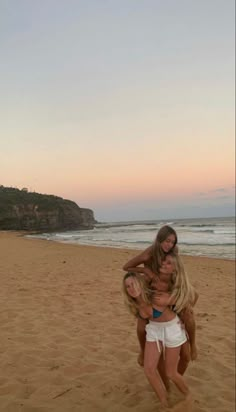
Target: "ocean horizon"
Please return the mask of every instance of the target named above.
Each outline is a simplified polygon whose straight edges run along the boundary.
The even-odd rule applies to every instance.
[[[167,224],[173,227],[177,231],[179,251],[183,255],[202,256],[233,260],[235,257],[235,217],[215,217],[211,218],[200,218],[148,220],[109,222],[100,222],[95,225],[94,229],[86,230],[78,230],[62,232],[47,233],[43,233],[35,235],[28,235],[26,236],[65,243],[92,245],[102,247],[109,247],[141,250],[146,248],[152,244],[160,227]]]

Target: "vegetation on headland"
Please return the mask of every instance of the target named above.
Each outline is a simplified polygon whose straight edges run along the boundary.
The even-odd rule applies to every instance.
[[[20,189],[12,187],[5,187],[0,184],[0,229],[9,230],[67,230],[92,228],[96,222],[94,218],[93,212],[91,209],[81,208],[74,202],[54,195],[42,194],[34,192],[29,192],[27,188]]]
[[[34,192],[29,192],[27,188],[20,189],[12,187],[5,187],[0,184],[0,209],[9,207],[9,205],[22,204],[37,204],[39,210],[49,210],[53,209],[56,205],[62,201],[66,201],[76,205],[76,203],[70,200],[67,200],[60,197],[54,195],[42,194]]]

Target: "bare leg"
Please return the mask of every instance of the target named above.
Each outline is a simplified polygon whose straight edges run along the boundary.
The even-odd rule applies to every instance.
[[[184,374],[186,370],[191,359],[190,350],[190,345],[188,341],[181,346],[180,351],[180,356],[178,366],[178,374],[179,372],[182,376]]]
[[[169,380],[166,375],[166,371],[165,364],[163,356],[163,353],[162,353],[159,360],[158,367],[157,365],[158,371],[163,382],[167,391],[171,390],[170,389],[170,384]]]
[[[191,359],[196,361],[197,357],[196,336],[196,326],[193,309],[190,306],[181,311],[182,312],[178,315],[184,324],[189,338],[190,347]]]
[[[139,318],[137,320],[137,334],[139,342],[140,348],[140,353],[138,357],[138,362],[142,367],[144,364],[144,354],[146,339],[146,333],[145,329],[147,322],[146,320]]]
[[[157,372],[157,367],[159,360],[160,356],[160,352],[158,350],[157,343],[155,342],[146,342],[144,358],[144,371],[146,376],[157,395],[160,400],[161,404],[164,406],[168,406],[167,401],[167,393],[165,388],[158,371]]]
[[[177,368],[178,363],[179,359],[180,350],[181,346],[174,348],[170,348],[166,347],[165,350],[165,358],[166,370],[166,374],[169,379],[173,381],[178,388],[183,394],[187,395],[189,392],[188,388],[182,376],[178,373]]]

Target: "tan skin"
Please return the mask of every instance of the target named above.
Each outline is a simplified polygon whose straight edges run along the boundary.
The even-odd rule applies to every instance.
[[[197,350],[195,340],[195,334],[196,328],[194,316],[193,311],[191,306],[187,307],[178,314],[183,322],[184,322],[187,333],[188,333],[190,346],[186,345],[182,347],[180,355],[180,359],[178,368],[180,373],[183,374],[187,368],[190,359],[195,360],[197,357]],[[145,267],[149,265],[152,258],[152,245],[130,260],[123,266],[123,270],[133,272],[137,271],[138,265],[144,264]],[[141,350],[138,361],[142,367],[143,365],[143,357],[146,338],[145,329],[146,323],[143,319],[138,319],[137,326],[137,334],[140,345]],[[161,248],[166,254],[172,250],[175,245],[175,236],[171,233],[161,244]],[[167,299],[170,297],[163,295],[164,290],[156,288],[157,290],[163,294],[158,296],[163,299]],[[195,304],[198,298],[197,292],[194,304]],[[152,285],[156,289],[155,284]],[[166,300],[163,302],[166,303]]]
[[[146,342],[144,356],[144,371],[146,376],[161,402],[163,406],[167,406],[167,395],[165,385],[167,381],[168,384],[168,379],[172,380],[183,394],[187,395],[189,391],[187,386],[182,376],[178,372],[177,368],[180,351],[180,346],[173,348],[165,347],[165,367],[164,384],[163,383],[163,374],[160,375],[157,370],[157,367],[160,360],[161,354],[158,349],[156,342]],[[133,278],[130,277],[125,280],[125,285],[127,293],[138,303],[139,311],[141,316],[150,320],[160,322],[166,322],[170,321],[176,317],[176,314],[167,306],[162,306],[158,301],[158,297],[154,296],[152,306],[148,305],[143,301],[140,288],[135,285]],[[170,265],[165,267],[160,275],[160,283],[168,287],[170,275]],[[147,268],[143,268],[145,276],[147,276],[149,280],[153,281],[153,275],[156,276]],[[152,317],[152,309],[154,308],[164,313],[157,319]],[[159,342],[159,343],[161,347],[161,342]]]
[[[167,256],[166,260],[161,269],[158,276],[153,273],[149,268],[141,267],[134,268],[136,272],[143,273],[146,278],[147,282],[151,284],[152,288],[155,284],[155,289],[159,291],[154,295],[152,307],[162,312],[163,312],[159,319],[160,322],[167,322],[175,318],[176,314],[173,312],[169,306],[175,303],[168,292],[170,291],[172,274],[174,269],[173,262],[171,256]],[[139,298],[139,311],[140,315],[144,318],[150,318],[150,314],[153,308],[147,306],[144,302],[142,303]],[[131,280],[128,277],[126,284],[126,289],[130,296],[136,298],[130,284],[132,284]],[[164,293],[168,297],[168,301],[166,305],[166,297],[163,299]],[[165,292],[163,293],[158,293],[160,292]]]
[[[174,299],[170,297],[170,292],[172,288],[172,274],[174,270],[174,267],[171,255],[167,255],[166,259],[163,263],[158,275],[151,271],[151,269],[146,267],[136,267],[131,270],[139,273],[143,273],[153,289],[158,291],[155,295],[155,300],[156,308],[161,311],[165,310],[161,317],[159,319],[160,322],[165,322],[171,320],[169,316],[170,312],[173,314],[172,310],[169,307],[167,310],[167,307],[175,304]],[[186,369],[188,362],[179,362],[178,369],[179,373],[183,374]],[[181,346],[181,352],[189,356],[189,342],[187,342]],[[139,356],[139,362],[143,367],[143,361],[144,355],[145,343],[143,349],[143,350]]]

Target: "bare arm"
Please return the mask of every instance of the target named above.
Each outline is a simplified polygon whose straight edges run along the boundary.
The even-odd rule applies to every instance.
[[[136,266],[138,267],[129,267],[129,271],[131,272],[142,273],[146,276],[148,281],[150,281],[155,277],[157,276],[155,274],[150,268],[141,266]]]
[[[171,295],[170,293],[162,292],[157,292],[155,295],[154,299],[158,305],[165,306],[170,306],[175,305],[176,301],[176,297]],[[194,299],[192,303],[191,302],[191,306],[193,306],[195,305],[197,301],[199,296],[197,292],[194,289]]]
[[[123,266],[123,270],[127,271],[131,271],[131,269],[133,269],[142,264],[145,264],[150,258],[152,254],[152,246],[150,246],[141,253],[136,256],[130,260]]]
[[[154,297],[153,300],[157,305],[162,306],[171,306],[175,304],[176,300],[176,298],[170,295],[172,294],[165,292],[157,292]]]

